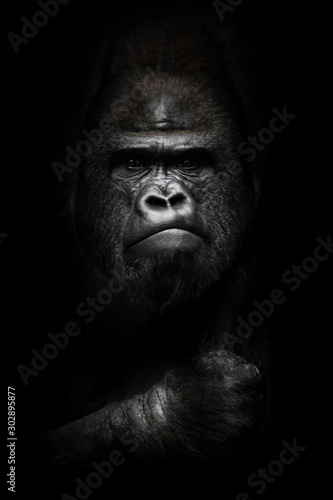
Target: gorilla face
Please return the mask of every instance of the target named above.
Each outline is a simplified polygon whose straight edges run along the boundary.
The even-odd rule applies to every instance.
[[[226,77],[221,94],[216,98],[214,91],[200,75],[201,67],[197,68],[197,77],[185,73],[181,79],[169,68],[167,72],[148,66],[140,66],[135,81],[141,82],[139,88],[127,74],[128,69],[109,68],[110,83],[98,92],[88,112],[88,129],[103,124],[103,140],[91,150],[79,172],[75,196],[75,221],[77,237],[86,256],[108,278],[113,270],[127,274],[133,294],[144,296],[152,303],[160,306],[196,298],[210,288],[229,268],[242,247],[242,243],[255,215],[256,181],[250,166],[240,159],[237,148],[243,139],[244,119],[240,122],[231,84]],[[240,167],[236,170],[231,167],[236,164]],[[125,90],[119,91],[121,82]]]

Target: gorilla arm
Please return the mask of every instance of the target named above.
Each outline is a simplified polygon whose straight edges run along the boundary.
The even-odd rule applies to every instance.
[[[130,450],[139,458],[148,461],[164,460],[174,463],[207,463],[229,457],[245,454],[256,435],[263,411],[264,398],[258,369],[230,352],[220,350],[203,355],[189,363],[186,367],[168,372],[160,383],[154,385],[147,392],[116,403],[112,403],[93,413],[49,433],[46,439],[51,443],[53,466],[75,470],[89,465],[93,460],[106,458],[111,451],[124,448],[124,444],[132,443]]]

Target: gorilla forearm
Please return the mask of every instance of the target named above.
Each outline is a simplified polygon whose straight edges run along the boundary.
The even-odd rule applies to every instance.
[[[122,445],[124,436],[132,436],[137,444],[130,449],[140,458],[147,461],[161,459],[174,463],[181,462],[205,462],[245,453],[262,415],[263,403],[263,394],[257,368],[225,350],[205,355],[189,364],[186,368],[170,371],[161,382],[155,385],[145,393],[120,402],[109,405],[98,411],[69,424],[55,431],[55,459],[58,465],[68,465],[68,461],[73,461],[72,466],[79,467],[89,463],[96,458],[103,458],[111,451]]]

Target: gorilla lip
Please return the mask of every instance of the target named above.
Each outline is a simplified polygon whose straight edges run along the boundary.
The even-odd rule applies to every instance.
[[[142,219],[138,225],[134,225],[130,224],[125,231],[123,242],[125,251],[145,240],[152,238],[156,240],[162,236],[169,236],[175,240],[175,238],[184,239],[186,236],[202,240],[206,233],[206,224],[202,217],[196,215],[194,219],[185,220],[181,217],[177,217],[172,220],[151,224],[147,224]]]
[[[146,256],[151,253],[158,251],[170,249],[191,250],[201,247],[202,243],[202,238],[189,230],[177,228],[164,228],[133,243],[125,249],[129,251],[134,250],[140,254],[142,249],[143,256]]]

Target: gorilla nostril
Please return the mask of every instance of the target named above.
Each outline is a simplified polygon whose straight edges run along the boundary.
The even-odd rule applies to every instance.
[[[186,200],[186,196],[182,193],[177,193],[169,198],[168,200],[171,206],[173,206],[181,204]]]
[[[166,199],[156,196],[152,195],[146,199],[146,204],[153,206],[159,207],[166,208],[168,207],[168,203]]]

